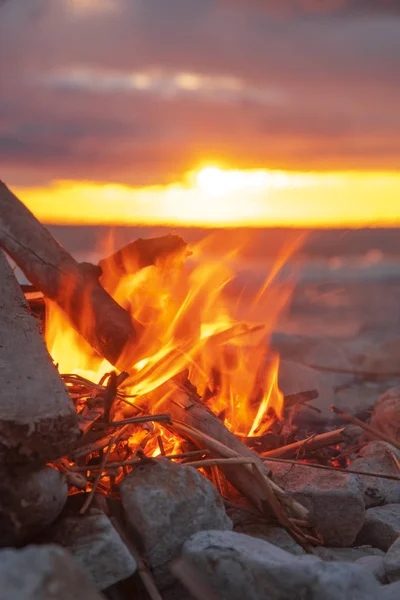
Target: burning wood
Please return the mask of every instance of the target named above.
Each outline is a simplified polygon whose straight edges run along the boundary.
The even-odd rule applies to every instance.
[[[77,263],[72,257],[52,236],[49,232],[4,184],[0,181],[0,245],[15,261],[30,281],[50,299],[57,303],[68,316],[73,326],[89,343],[94,348],[112,364],[116,364],[123,350],[128,344],[133,347],[139,343],[143,332],[142,326],[128,315],[101,286],[98,280],[102,270],[91,265]]]

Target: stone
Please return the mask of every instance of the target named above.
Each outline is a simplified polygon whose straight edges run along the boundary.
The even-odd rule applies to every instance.
[[[372,441],[362,448],[357,457],[348,468],[366,472],[372,472],[391,475],[399,477],[399,473],[391,455],[394,454],[400,462],[400,451],[388,443],[381,441]],[[400,503],[400,481],[361,476],[355,475],[358,481],[362,491],[366,508],[374,507],[385,504],[393,504]]]
[[[391,583],[398,581],[400,581],[400,536],[390,547],[387,553],[384,558],[384,563],[385,573],[388,580]]]
[[[140,541],[140,545],[160,587],[168,586],[174,581],[169,569],[169,564],[179,553],[182,545],[190,535],[201,530],[212,529],[232,530],[232,523],[226,514],[223,502],[214,485],[194,468],[175,463],[166,459],[160,459],[156,462],[137,467],[124,478],[120,488],[121,498],[127,522],[132,532]]]
[[[396,540],[400,535],[400,504],[388,504],[383,506],[370,508],[366,511],[364,524],[357,538],[357,545],[369,544],[386,552],[389,548]]]
[[[51,467],[44,467],[33,470],[29,468],[13,467],[0,475],[0,546],[10,546],[28,542],[37,534],[53,522],[61,512],[67,500],[68,487],[64,477],[59,471]]]
[[[237,508],[229,508],[227,512],[233,523],[233,530],[238,533],[243,533],[251,536],[258,537],[295,555],[304,555],[306,552],[291,536],[285,529],[279,527],[262,517]]]
[[[64,456],[79,437],[77,413],[64,384],[48,352],[37,321],[29,310],[21,289],[4,254],[0,248],[0,379],[1,383],[0,406],[0,463],[23,462],[27,460],[44,462]]]
[[[372,415],[371,422],[371,426],[377,429],[394,440],[400,442],[400,387],[396,387],[388,390],[379,400]]]
[[[340,562],[327,563],[314,556],[294,556],[260,539],[233,532],[205,531],[194,535],[183,544],[182,557],[195,567],[221,600],[261,600],[265,598],[269,600],[289,600],[293,598],[305,598],[314,600],[377,600],[381,589],[380,585],[372,574],[362,567]]]
[[[361,565],[365,568],[371,573],[373,573],[377,580],[382,583],[387,583],[387,579],[385,569],[384,560],[384,556],[371,555],[369,556],[365,556],[355,561],[355,564]]]
[[[279,527],[269,526],[257,531],[247,527],[245,533],[262,539],[294,555],[300,556],[306,554],[305,550],[295,541],[285,529]]]
[[[388,585],[385,585],[382,590],[380,595],[379,600],[399,600],[400,596],[400,582],[396,582]]]
[[[325,545],[343,547],[352,545],[363,524],[365,511],[362,493],[355,476],[338,472],[326,471],[314,469],[301,465],[289,465],[268,461],[267,465],[271,468],[275,482],[310,511],[310,519],[323,539]]]
[[[0,600],[103,600],[86,574],[74,561],[68,552],[58,546],[52,545],[35,546],[31,545],[19,550],[6,548],[0,551]]]
[[[97,509],[92,509],[89,515],[70,517],[62,517],[53,525],[47,534],[46,539],[65,548],[70,551],[74,559],[91,577],[97,590],[101,591],[132,575],[136,570],[136,563],[124,542],[106,515]]]
[[[353,563],[360,559],[372,556],[383,557],[384,553],[382,550],[368,546],[364,546],[349,548],[330,548],[322,546],[313,548],[313,554],[326,561],[336,561]]]

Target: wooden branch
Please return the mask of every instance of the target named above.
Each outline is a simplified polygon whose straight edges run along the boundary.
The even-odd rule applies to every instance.
[[[308,452],[313,451],[328,446],[344,442],[345,440],[344,436],[345,428],[342,428],[308,438],[267,452],[263,452],[260,456],[264,458],[272,457],[283,458],[287,458],[296,457],[299,451],[304,450]]]
[[[178,235],[169,234],[164,236],[146,239],[138,239],[125,246],[110,256],[100,261],[99,265],[104,273],[110,271],[119,278],[125,275],[134,273],[143,268],[152,265],[158,265],[166,261],[180,257],[184,258],[188,254],[186,242]]]
[[[143,333],[143,326],[132,319],[127,312],[123,310],[103,288],[97,280],[101,273],[101,269],[84,263],[79,264],[52,236],[49,232],[4,184],[0,181],[0,245],[14,260],[32,284],[50,299],[57,303],[68,316],[73,326],[88,342],[95,349],[112,364],[118,365],[118,360],[127,344],[134,347],[138,345]]]
[[[379,430],[365,423],[359,419],[333,406],[331,408],[332,411],[343,419],[361,428],[374,437],[390,444],[400,450],[400,442],[388,436]]]
[[[79,436],[78,420],[74,406],[46,349],[37,321],[29,311],[18,283],[3,253],[0,248],[0,463],[24,461],[28,459],[45,461],[59,458],[68,452]]]

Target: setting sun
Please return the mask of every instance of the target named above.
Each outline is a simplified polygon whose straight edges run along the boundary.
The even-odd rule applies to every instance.
[[[397,173],[363,172],[296,172],[269,170],[231,170],[209,165],[187,173],[180,181],[167,185],[136,187],[118,184],[76,181],[57,181],[44,188],[17,188],[17,192],[29,208],[41,219],[49,223],[131,225],[135,224],[189,226],[244,226],[335,227],[384,226],[395,225],[400,222],[400,177]]]

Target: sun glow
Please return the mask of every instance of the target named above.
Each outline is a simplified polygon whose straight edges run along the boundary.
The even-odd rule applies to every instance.
[[[263,169],[251,170],[237,170],[222,168],[215,165],[205,165],[188,173],[180,181],[166,185],[135,187],[120,184],[79,181],[56,181],[44,188],[16,188],[17,193],[31,210],[42,220],[48,223],[81,224],[135,225],[232,226],[348,227],[373,226],[387,226],[400,224],[400,174],[392,172],[306,172],[289,172]]]

